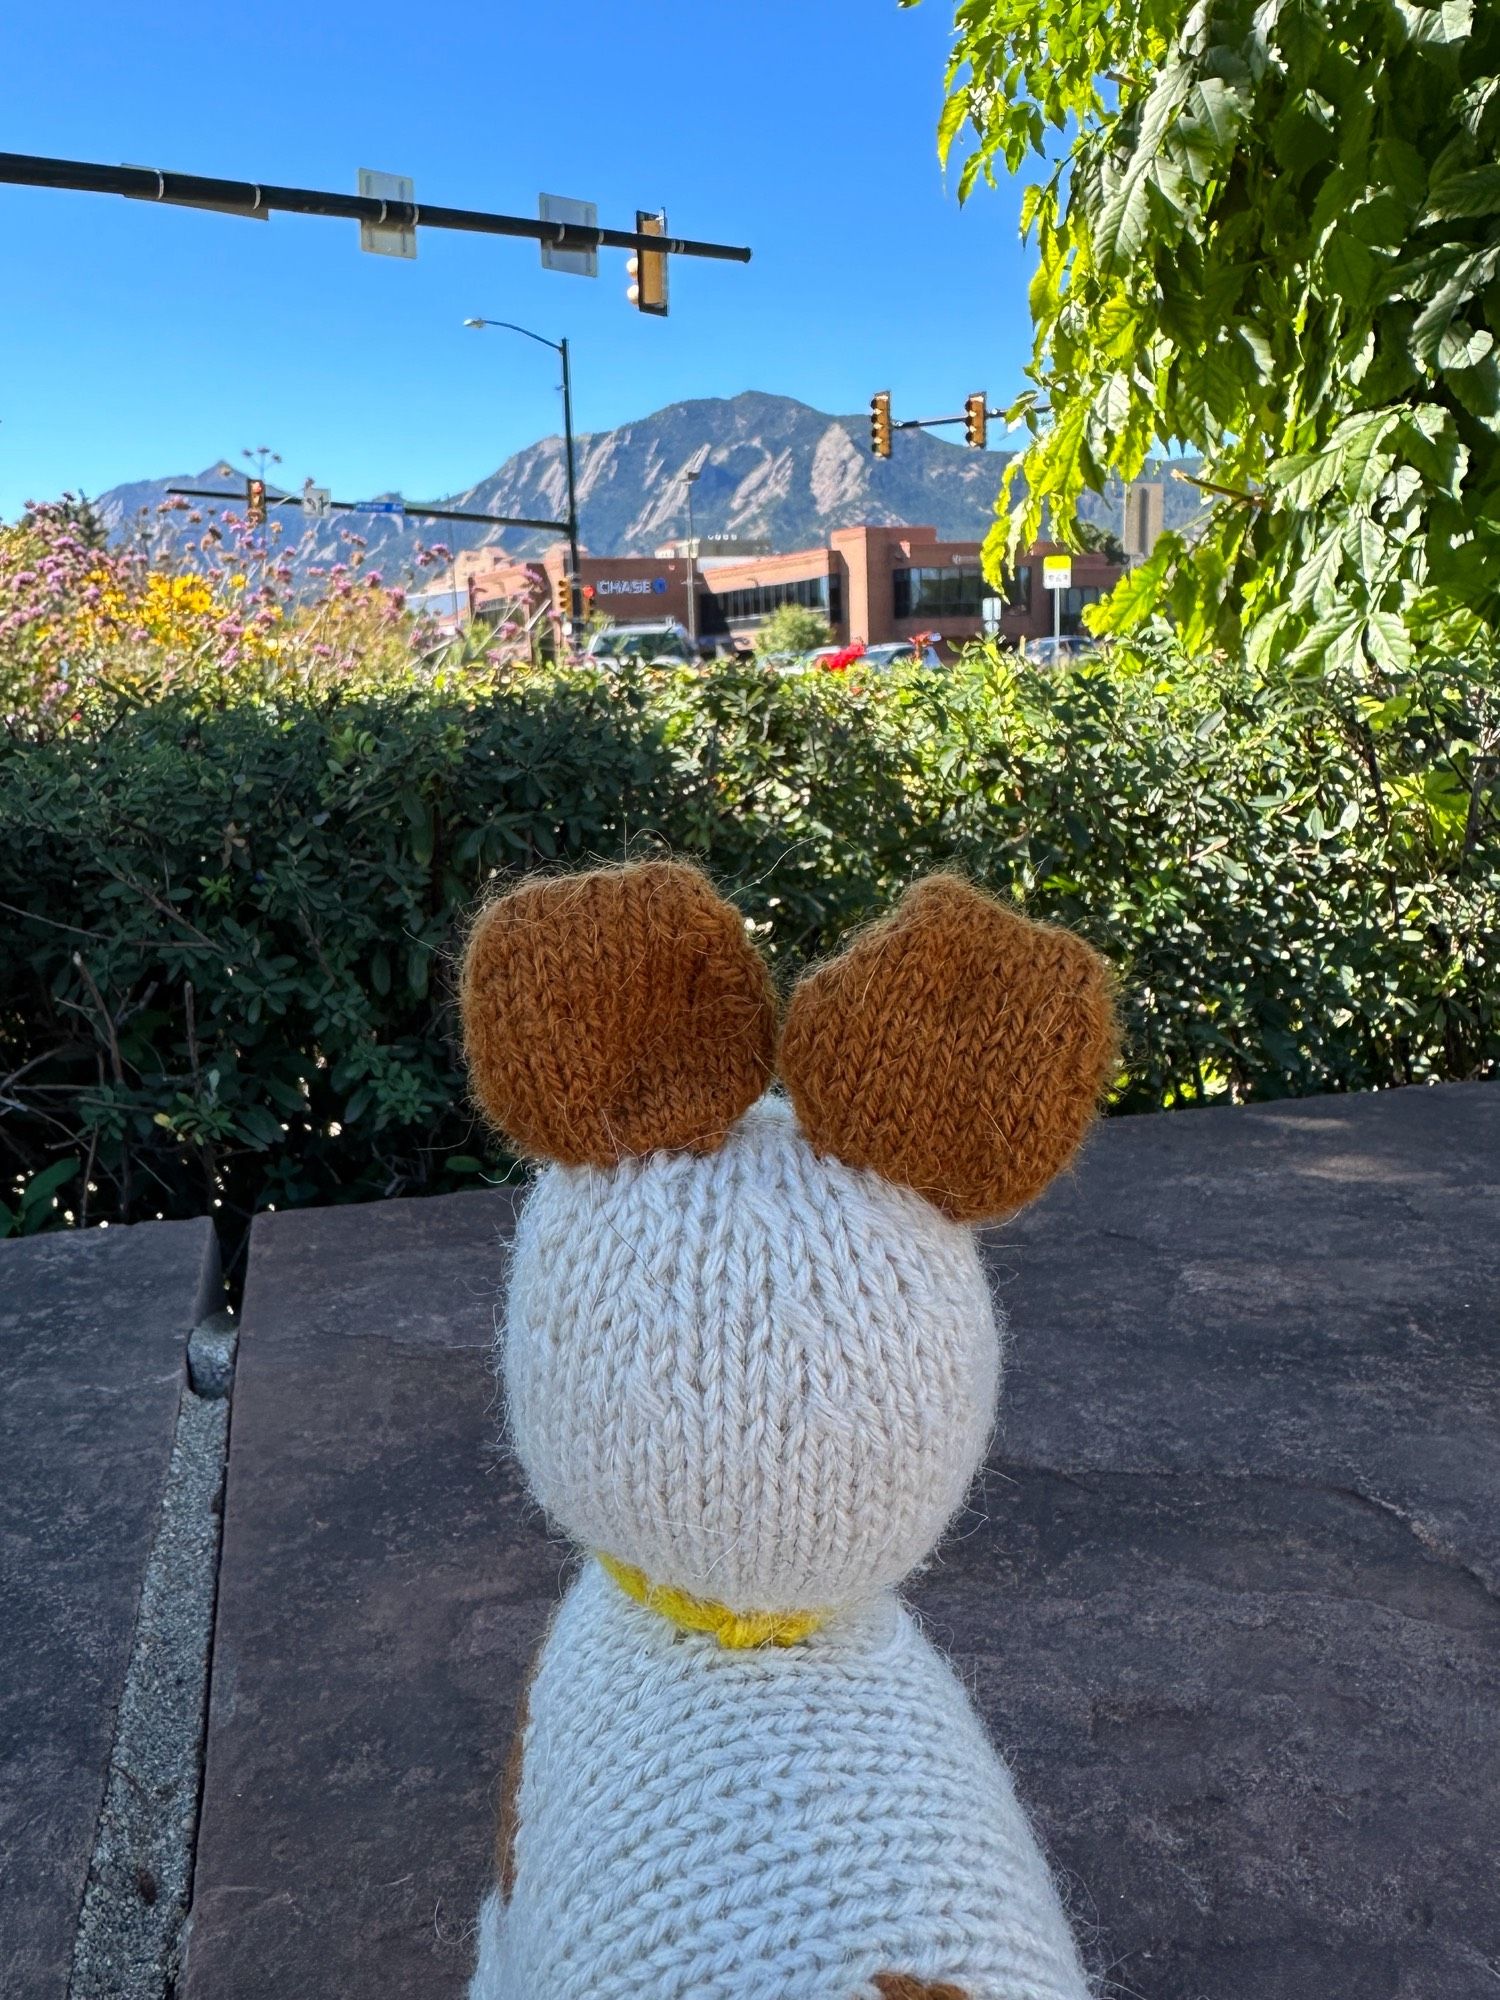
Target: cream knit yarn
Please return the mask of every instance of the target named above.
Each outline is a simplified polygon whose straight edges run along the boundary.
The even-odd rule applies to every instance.
[[[554,1620],[529,1693],[509,1907],[494,1893],[484,1908],[474,2000],[880,2000],[876,1974],[898,1974],[970,2000],[1085,2000],[1087,1989],[1058,1900],[1005,1771],[957,1681],[889,1590],[931,1551],[978,1467],[993,1419],[999,1360],[997,1323],[971,1232],[918,1195],[813,1152],[783,1100],[768,1096],[708,1155],[656,1153],[609,1169],[545,1167],[519,1219],[502,1356],[514,1444],[536,1496],[570,1536],[663,1582],[736,1609],[824,1609],[826,1624],[796,1646],[731,1651],[640,1606],[590,1561]]]
[[[687,1636],[627,1598],[590,1562],[558,1613],[532,1688],[511,1903],[487,1900],[471,2000],[879,2000],[878,1973],[899,1973],[975,2000],[1082,2000],[1087,1990],[1056,1895],[1005,1771],[954,1676],[892,1597],[884,1594],[795,1647],[731,1653],[706,1636]]]
[[[548,1167],[541,1174],[518,1223],[503,1366],[513,1440],[535,1496],[572,1539],[690,1593],[740,1609],[797,1609],[844,1605],[897,1582],[929,1553],[966,1491],[993,1425],[998,1363],[996,1320],[971,1232],[910,1191],[813,1153],[783,1100],[772,1095],[750,1110],[715,1154],[657,1153],[609,1169]]]
[[[891,1592],[935,1547],[980,1463],[994,1417],[1001,1339],[970,1224],[1012,1213],[1062,1169],[1083,1135],[1116,1058],[1110,970],[1084,942],[944,875],[913,884],[893,910],[799,982],[783,1013],[745,921],[696,868],[657,860],[571,875],[525,877],[479,912],[466,950],[460,998],[475,1102],[541,1169],[518,1222],[501,1359],[513,1442],[534,1495],[590,1557],[557,1614],[533,1673],[502,1790],[496,1888],[484,1904],[471,2000],[1087,2000],[1087,1987],[1059,1901],[1005,1770],[957,1681]]]

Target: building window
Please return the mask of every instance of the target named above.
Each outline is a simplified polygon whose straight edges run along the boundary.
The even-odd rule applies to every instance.
[[[1078,635],[1083,632],[1082,613],[1085,607],[1099,602],[1105,593],[1102,588],[1094,586],[1081,587],[1074,586],[1061,593],[1062,599],[1060,618],[1061,633],[1066,636]]]
[[[779,583],[723,590],[705,589],[701,601],[711,621],[704,629],[721,631],[734,624],[761,620],[782,605],[790,603],[821,611],[836,625],[841,621],[841,591],[838,579],[824,573],[810,578],[794,579]]]
[[[953,566],[942,568],[917,568],[895,569],[892,573],[894,617],[899,620],[921,618],[980,620],[987,587],[980,570]]]
[[[1029,610],[1031,605],[1032,581],[1032,566],[1028,563],[1019,564],[1007,580],[1005,603],[1009,609]]]

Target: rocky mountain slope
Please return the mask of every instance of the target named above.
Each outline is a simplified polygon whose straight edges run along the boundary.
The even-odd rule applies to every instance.
[[[929,432],[898,433],[890,460],[876,460],[868,450],[868,417],[829,415],[788,397],[750,390],[735,396],[678,403],[611,431],[578,436],[576,456],[582,543],[595,554],[644,554],[686,530],[684,488],[677,474],[705,443],[710,451],[694,493],[694,523],[698,534],[766,537],[778,550],[817,545],[835,528],[859,524],[927,523],[950,540],[982,537],[989,524],[1007,457],[999,452],[978,453]],[[299,555],[305,563],[338,559],[341,526],[365,535],[371,561],[393,576],[401,572],[421,540],[460,548],[493,545],[512,554],[532,554],[557,538],[547,533],[371,514],[338,516],[310,527]],[[492,474],[452,496],[405,496],[485,513],[561,519],[566,503],[562,439],[553,435],[517,452]],[[149,514],[168,485],[239,486],[242,472],[227,481],[210,472],[119,486],[98,502],[112,533],[130,533],[144,508]],[[1175,526],[1201,510],[1193,488],[1167,481],[1167,524]],[[1119,500],[1091,502],[1086,511],[1107,527],[1119,528]],[[295,538],[296,509],[286,509],[289,542]]]

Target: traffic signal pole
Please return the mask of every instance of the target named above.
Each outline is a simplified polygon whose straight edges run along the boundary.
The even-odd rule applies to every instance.
[[[962,424],[965,429],[965,441],[968,447],[986,449],[988,420],[1004,418],[1004,409],[989,407],[984,392],[977,392],[967,397],[963,414],[925,419],[893,420],[890,391],[881,391],[871,398],[871,452],[875,457],[887,459],[891,456],[892,434],[897,431],[934,429]]]
[[[394,515],[550,531],[566,531],[568,522],[530,517],[502,516],[488,513],[405,502],[385,504],[328,499],[313,508],[305,496],[287,493],[272,494],[267,491],[261,494],[260,505],[263,520],[264,509],[273,506],[290,506],[317,513],[336,512],[373,513],[389,516]],[[166,490],[170,495],[220,501],[238,501],[249,506],[253,495],[169,484]]]
[[[626,231],[496,213],[171,172],[153,168],[108,165],[0,152],[0,183],[112,194],[260,219],[274,211],[342,218],[392,229],[432,228],[530,239],[561,249],[584,251],[615,247],[660,258],[672,255],[747,263],[752,254],[749,248],[668,236],[664,227]]]

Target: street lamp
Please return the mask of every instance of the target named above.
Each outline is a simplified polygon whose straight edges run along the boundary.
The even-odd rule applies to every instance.
[[[710,445],[704,444],[695,451],[678,476],[685,487],[687,522],[687,600],[689,641],[695,653],[698,639],[696,597],[696,551],[693,520],[693,488],[701,474],[710,452]]]
[[[575,630],[581,622],[581,584],[576,495],[569,350],[566,338],[555,342],[516,324],[482,317],[468,317],[463,322],[464,327],[472,329],[496,328],[515,332],[553,350],[560,356],[562,368],[561,390],[563,407],[567,496],[567,529],[569,549],[570,577],[569,601]]]

